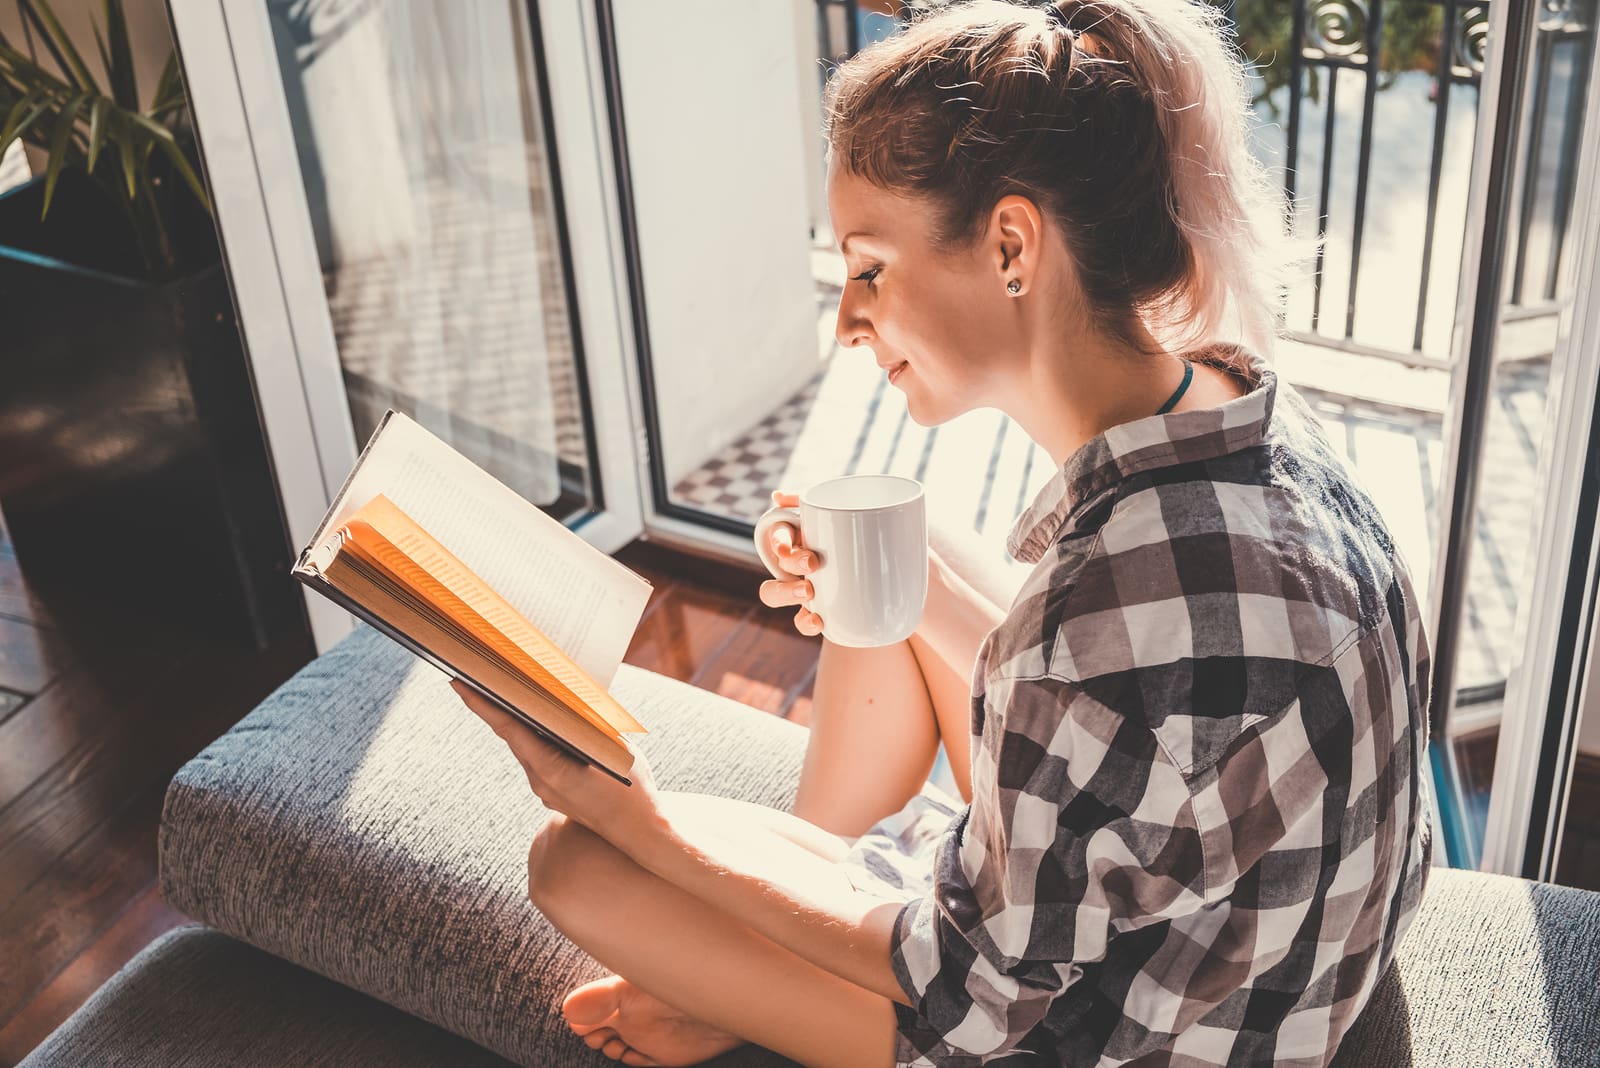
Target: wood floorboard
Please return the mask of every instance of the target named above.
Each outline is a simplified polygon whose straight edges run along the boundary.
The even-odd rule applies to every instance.
[[[161,899],[157,882],[152,880],[109,926],[25,1004],[25,1008],[0,1028],[0,1068],[13,1068],[107,980],[151,942],[173,928],[194,922]]]
[[[40,628],[30,622],[0,615],[0,687],[26,695],[38,693],[57,677],[66,665],[67,655],[53,631]]]
[[[165,781],[155,784],[68,849],[26,891],[0,911],[0,958],[9,962],[0,972],[0,1026],[5,1024],[23,1009],[30,998],[95,940],[157,876],[156,838]]]
[[[703,668],[689,680],[700,687],[774,714],[784,715],[801,686],[814,674],[820,648],[819,639],[802,635],[794,629],[792,621],[793,609],[762,609],[747,618],[720,651],[705,662]]]
[[[692,681],[707,661],[716,656],[753,614],[754,608],[736,603],[724,595],[679,582],[672,586],[637,631],[624,659],[627,663],[684,681]]]
[[[1575,763],[1555,879],[1557,883],[1600,892],[1600,754],[1578,753]]]
[[[10,717],[24,705],[28,699],[27,695],[6,690],[0,688],[0,725],[4,724]]]
[[[43,627],[51,625],[51,618],[43,603],[29,591],[19,564],[5,537],[4,531],[0,528],[0,615]]]
[[[105,692],[87,673],[69,673],[30,700],[0,726],[0,819],[15,801],[37,783],[45,772],[55,767],[86,742],[112,732],[129,699]]]
[[[238,717],[221,710],[245,710],[266,691],[261,686],[241,694],[239,683],[254,674],[249,666],[212,649],[213,656],[180,656],[144,685],[101,686],[101,679],[50,688],[7,725],[22,740],[43,735],[35,747],[45,759],[35,766],[37,778],[0,811],[0,909],[22,892],[60,856],[103,821],[157,781],[162,782]]]

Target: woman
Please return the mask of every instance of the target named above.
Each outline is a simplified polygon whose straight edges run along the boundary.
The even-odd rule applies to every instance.
[[[836,323],[841,345],[869,349],[923,426],[983,405],[1005,411],[1060,467],[1012,529],[1010,552],[1036,565],[1008,611],[987,602],[935,556],[925,619],[912,639],[881,650],[822,646],[809,746],[793,814],[652,788],[646,767],[631,790],[562,757],[480,702],[468,701],[510,744],[554,816],[530,854],[531,899],[570,937],[617,974],[570,993],[563,1011],[588,1044],[629,1065],[693,1063],[747,1040],[815,1065],[1119,1064],[1325,1064],[1392,958],[1419,901],[1430,853],[1424,782],[1428,650],[1409,578],[1370,500],[1356,488],[1304,403],[1266,364],[1275,321],[1273,193],[1245,149],[1243,73],[1210,6],[1178,0],[1068,0],[1033,8],[982,0],[944,9],[852,58],[829,83],[830,214],[850,271]],[[799,629],[819,633],[804,575],[827,565],[789,533],[780,550],[796,577],[762,586],[768,605],[800,604]],[[940,740],[949,752],[962,801],[922,785]]]

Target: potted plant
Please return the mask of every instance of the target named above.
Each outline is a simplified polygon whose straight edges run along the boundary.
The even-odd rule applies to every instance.
[[[29,583],[55,599],[133,597],[148,611],[223,629],[235,620],[263,646],[272,631],[300,618],[299,601],[286,575],[287,544],[198,154],[177,56],[170,52],[151,92],[142,94],[121,0],[103,0],[89,47],[66,32],[48,0],[15,0],[36,50],[32,56],[0,34],[0,156],[18,138],[43,158],[42,175],[0,196],[0,508]]]

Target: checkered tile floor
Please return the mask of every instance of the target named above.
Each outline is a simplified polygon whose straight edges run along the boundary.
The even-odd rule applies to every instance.
[[[693,470],[678,483],[673,492],[674,499],[703,510],[736,518],[754,520],[771,504],[770,492],[781,487],[796,443],[812,411],[825,371],[698,469]]]

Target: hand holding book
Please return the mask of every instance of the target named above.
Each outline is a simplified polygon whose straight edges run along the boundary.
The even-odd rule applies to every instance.
[[[630,748],[635,758],[630,770],[633,786],[626,786],[585,766],[541,739],[516,718],[484,698],[457,679],[450,684],[463,702],[503,739],[525,771],[531,788],[549,810],[560,813],[627,852],[627,843],[638,841],[660,817],[653,777],[645,757]]]
[[[455,678],[503,713],[513,717],[555,749],[600,769],[626,786],[637,757],[622,735],[646,729],[606,692],[648,598],[649,584],[544,514],[412,421],[391,411],[381,422],[317,532],[292,571],[295,576]]]

